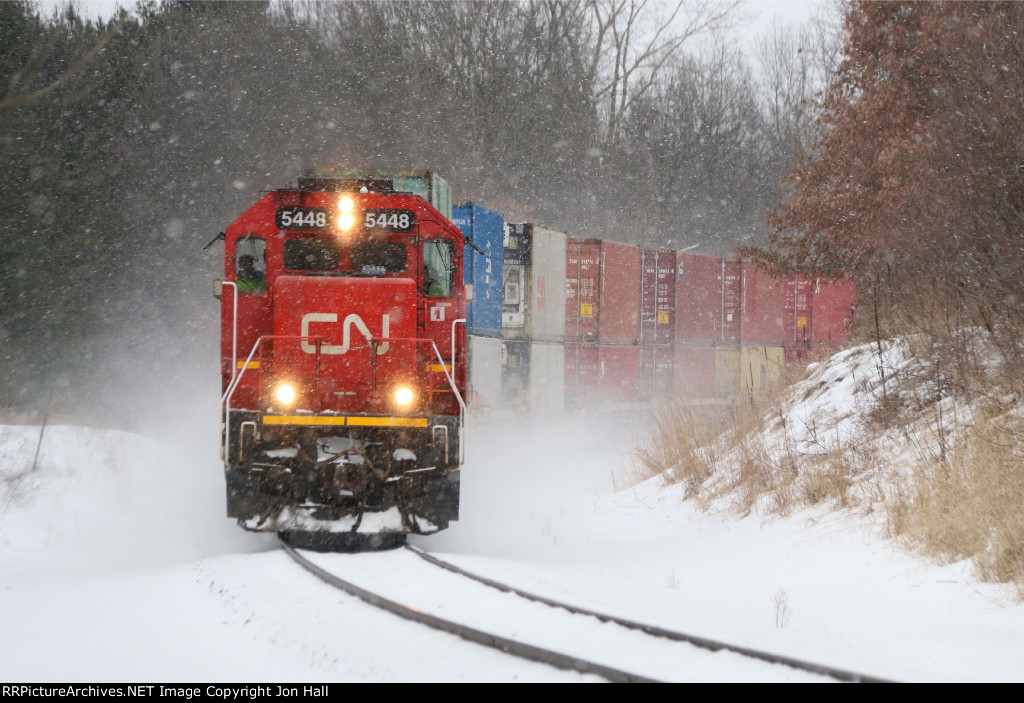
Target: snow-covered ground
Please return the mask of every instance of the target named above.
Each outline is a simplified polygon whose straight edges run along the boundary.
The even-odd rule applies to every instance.
[[[216,401],[176,414],[192,423],[177,430],[177,444],[124,433],[63,426],[47,426],[35,470],[31,471],[41,428],[0,426],[0,676],[4,682],[407,681],[578,681],[590,678],[507,657],[387,615],[329,588],[296,567],[268,536],[246,533],[223,516],[223,484],[217,454]],[[974,581],[966,564],[937,567],[896,552],[868,519],[822,513],[768,520],[701,513],[658,480],[623,488],[629,435],[618,429],[622,416],[600,415],[530,421],[489,418],[475,421],[463,477],[463,517],[451,530],[413,542],[460,565],[563,600],[673,629],[893,679],[913,681],[1024,681],[1024,607],[1013,601],[1011,589]],[[728,668],[711,678],[729,681]]]

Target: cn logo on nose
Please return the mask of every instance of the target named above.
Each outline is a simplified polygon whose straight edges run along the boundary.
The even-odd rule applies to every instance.
[[[320,344],[319,351],[323,354],[344,354],[350,350],[351,346],[352,328],[355,327],[368,343],[374,338],[367,326],[357,314],[348,314],[343,321],[342,345]],[[312,323],[336,323],[338,319],[337,313],[307,313],[301,319],[301,337],[311,337],[309,329]],[[385,313],[382,317],[382,330],[380,338],[385,338],[389,337],[390,316]],[[317,346],[309,341],[303,340],[300,345],[303,352],[311,354],[317,353]],[[385,341],[378,345],[377,354],[382,355],[388,351],[390,342]]]

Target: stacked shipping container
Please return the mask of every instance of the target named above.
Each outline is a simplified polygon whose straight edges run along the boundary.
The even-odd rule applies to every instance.
[[[568,238],[567,242],[565,300],[565,342],[620,344],[636,344],[638,340],[640,311],[640,250],[636,246],[593,239]]]
[[[642,250],[634,246],[594,239],[572,238],[524,223],[506,227],[502,333],[505,340],[504,382],[507,398],[522,408],[554,409],[563,393],[568,409],[611,403],[617,405],[682,397],[700,401],[715,401],[765,390],[776,382],[786,361],[798,361],[845,340],[855,294],[850,284],[773,278],[749,262],[673,250]],[[556,300],[554,289],[565,294]],[[560,308],[560,320],[551,313]]]
[[[567,348],[566,375],[570,408],[588,404],[594,399],[651,402],[678,396],[701,401],[761,393],[778,382],[786,361],[798,361],[846,339],[846,326],[852,316],[855,293],[851,284],[779,279],[763,272],[750,262],[669,250],[640,250],[639,323],[634,346],[620,324],[625,315],[620,309],[612,327],[618,335],[604,334],[609,305],[631,298],[634,289],[600,278],[607,269],[610,248],[593,240],[571,240],[567,261]]]
[[[461,229],[467,241],[464,252],[464,283],[473,285],[472,300],[467,300],[466,307],[467,332],[474,335],[500,338],[502,334],[502,291],[501,284],[504,256],[504,220],[501,214],[473,202],[454,203],[452,222]]]
[[[566,276],[565,378],[567,405],[572,408],[599,402],[649,402],[679,396],[697,400],[722,399],[766,390],[777,381],[787,360],[798,361],[846,338],[845,326],[851,315],[854,293],[851,285],[774,278],[749,262],[670,250],[643,250],[613,242],[570,238],[567,245]]]
[[[849,323],[853,316],[856,304],[856,290],[850,282],[796,277],[786,282],[785,305],[785,355],[787,363],[807,362],[815,360],[824,354],[831,353],[847,340]]]
[[[472,297],[467,295],[466,311],[467,343],[470,365],[470,385],[473,395],[473,402],[480,408],[494,407],[502,403],[503,385],[501,361],[502,355],[502,276],[504,255],[504,219],[501,214],[473,202],[452,204],[452,222],[461,229],[466,239],[464,254],[464,283],[468,286],[472,284]]]
[[[505,229],[502,316],[502,333],[504,340],[503,371],[506,404],[537,413],[561,412],[565,406],[565,352],[566,234],[530,224],[508,224]]]
[[[566,402],[569,407],[581,407],[595,402],[623,404],[638,401],[639,342],[641,310],[641,252],[637,246],[594,239],[569,238],[567,242],[565,265],[565,348]]]
[[[716,369],[724,368],[717,348],[735,345],[738,341],[740,279],[738,263],[706,255],[681,252],[677,255],[675,297],[675,324],[673,341],[673,390],[675,395],[689,398],[704,399],[725,395],[727,390],[716,378]]]
[[[752,262],[738,262],[740,273],[740,297],[738,343],[732,351],[720,353],[718,360],[721,364],[716,370],[716,375],[726,395],[763,393],[776,384],[782,373],[784,362],[783,344],[785,336],[784,314],[785,292],[785,280],[769,275],[756,267]]]
[[[646,249],[641,251],[641,298],[638,361],[638,400],[646,402],[666,399],[672,395],[673,342],[675,337],[675,309],[677,254],[674,250],[654,250]]]

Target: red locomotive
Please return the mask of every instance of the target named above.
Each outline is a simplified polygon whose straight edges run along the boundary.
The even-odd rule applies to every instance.
[[[328,548],[382,546],[401,542],[408,533],[434,533],[457,519],[466,391],[466,288],[463,282],[464,234],[418,194],[396,192],[388,180],[305,178],[297,186],[268,193],[227,228],[222,309],[223,456],[226,470],[228,515],[248,530],[284,533],[295,543]]]

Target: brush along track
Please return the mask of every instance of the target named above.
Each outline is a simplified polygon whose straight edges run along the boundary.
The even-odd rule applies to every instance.
[[[528,594],[458,569],[421,551],[362,554],[300,553],[285,544],[284,548],[301,565],[321,579],[369,603],[400,616],[516,656],[564,669],[597,675],[614,682],[755,680],[759,681],[818,681],[822,680],[871,681],[876,679],[746,650],[624,621]],[[443,574],[425,564],[422,559],[446,570]],[[358,574],[358,586],[345,574]],[[484,589],[473,580],[490,587]]]

